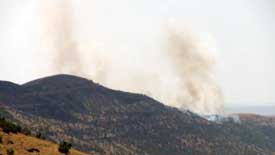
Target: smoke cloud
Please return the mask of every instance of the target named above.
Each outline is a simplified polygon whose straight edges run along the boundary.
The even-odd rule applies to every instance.
[[[54,72],[63,73],[67,73],[80,75],[84,75],[84,72],[81,55],[78,48],[77,43],[75,39],[74,28],[73,11],[72,6],[72,2],[68,0],[68,1],[63,0],[59,0],[54,3],[51,1],[43,1],[42,5],[42,13],[44,20],[42,19],[43,24],[45,29],[43,37],[51,48],[54,53],[53,54],[54,58],[52,63],[52,67],[51,67]]]
[[[163,31],[164,36],[162,40],[163,45],[158,52],[142,51],[136,52],[133,50],[125,52],[112,50],[108,51],[104,48],[91,47],[84,43],[77,40],[76,34],[79,30],[75,26],[74,12],[72,2],[68,0],[61,0],[56,2],[52,1],[50,3],[45,1],[43,5],[43,12],[42,21],[44,22],[43,27],[45,31],[41,37],[42,40],[46,40],[46,45],[49,49],[52,62],[51,73],[66,73],[84,76],[111,88],[145,94],[155,98],[167,105],[179,108],[184,110],[187,109],[202,114],[215,114],[223,112],[223,96],[218,84],[214,77],[214,69],[217,62],[217,57],[211,52],[212,48],[208,47],[208,41],[197,36],[188,29],[178,26],[179,27],[170,26]]]
[[[185,108],[189,109],[198,113],[223,113],[223,106],[224,102],[222,92],[214,76],[214,70],[217,63],[217,58],[215,54],[215,48],[209,46],[207,40],[203,40],[195,35],[189,30],[187,28],[183,29],[175,28],[176,27],[168,29],[168,48],[167,55],[173,63],[173,67],[176,71],[176,74],[179,78],[179,87],[180,85],[179,93],[175,101],[175,105],[181,108]]]

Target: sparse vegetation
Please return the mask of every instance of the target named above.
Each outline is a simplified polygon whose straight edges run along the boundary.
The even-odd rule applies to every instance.
[[[0,118],[0,128],[2,128],[2,130],[6,133],[11,133],[9,132],[13,133],[17,133],[22,131],[20,126],[10,122],[6,121],[6,119],[4,118]]]
[[[35,137],[41,139],[46,139],[44,135],[40,132],[36,134]]]
[[[16,133],[18,134],[10,133],[11,134],[4,133],[0,128],[0,137],[2,136],[3,143],[1,144],[0,145],[0,155],[28,155],[32,154],[47,155],[61,155],[61,154],[58,150],[58,145],[49,141],[44,140],[36,138],[35,136],[30,136],[20,133]],[[79,151],[73,149],[69,149],[71,150],[69,151],[71,155],[87,155],[87,153],[83,153]],[[9,144],[9,140],[13,142],[13,144]]]
[[[57,148],[56,150],[57,146],[58,145],[51,142],[43,140],[45,137],[45,132],[41,131],[36,134],[37,135],[32,135],[30,130],[27,128],[22,128],[18,125],[7,120],[3,117],[0,116],[0,155],[17,155],[30,154],[51,155],[60,155],[60,152],[66,154],[70,153],[74,155],[84,155],[86,154],[70,148],[73,146],[71,144],[66,142],[60,143],[58,151]]]
[[[26,135],[31,135],[32,134],[30,130],[26,128],[23,128],[21,132]]]
[[[13,148],[10,148],[6,150],[7,154],[8,155],[14,155],[15,152]]]
[[[245,116],[246,120],[240,117],[241,123],[229,122],[231,121],[219,123],[210,122],[189,111],[183,111],[162,105],[157,101],[146,96],[124,92],[112,90],[90,81],[76,78],[67,78],[63,76],[43,79],[20,86],[22,90],[26,89],[28,91],[16,91],[5,99],[0,101],[7,108],[1,111],[9,112],[4,114],[7,119],[14,120],[31,129],[35,133],[41,133],[50,139],[58,141],[65,140],[73,144],[75,148],[80,148],[85,151],[95,154],[127,154],[131,155],[135,154],[170,155],[239,155],[275,155],[275,121],[265,117],[259,117],[253,118]],[[12,146],[16,155],[31,154],[27,149],[35,147],[40,150],[39,155],[60,155],[60,152],[68,153],[72,155],[83,155],[83,153],[79,153],[64,143],[59,145],[39,139],[34,136],[27,136],[20,133],[16,134],[7,134],[0,131],[3,136],[3,144],[0,144],[4,149],[0,150],[0,154],[6,155],[6,149]],[[7,92],[0,90],[0,95],[4,96],[8,94],[9,90],[14,90],[9,88]],[[36,104],[36,111],[28,107]],[[14,144],[7,144],[8,139],[12,140]],[[48,89],[40,89],[42,87]]]
[[[72,146],[73,145],[65,141],[62,141],[59,145],[58,151],[61,153],[68,154]]]

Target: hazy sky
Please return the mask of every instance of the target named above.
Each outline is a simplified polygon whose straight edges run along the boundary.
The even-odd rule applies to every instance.
[[[217,75],[223,90],[227,104],[256,105],[271,104],[275,104],[275,0],[191,0],[118,0],[114,1],[110,0],[83,0],[81,1],[73,0],[77,18],[82,28],[78,35],[81,41],[89,42],[89,35],[96,36],[94,40],[99,43],[110,46],[106,49],[119,50],[124,49],[136,51],[145,50],[150,46],[157,46],[157,41],[160,36],[161,26],[168,22],[174,21],[186,24],[198,33],[205,33],[210,35],[215,41],[218,51],[219,65]],[[37,29],[39,16],[39,0],[0,0],[0,80],[7,80],[22,83],[48,74],[47,66],[48,62],[43,60],[43,55],[38,58],[37,45],[35,34],[39,32]],[[135,42],[139,42],[138,46]]]

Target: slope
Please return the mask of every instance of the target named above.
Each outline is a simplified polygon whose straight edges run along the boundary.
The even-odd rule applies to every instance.
[[[274,138],[257,128],[233,122],[228,122],[221,124],[210,122],[189,111],[183,111],[167,106],[147,96],[143,95],[109,89],[94,82],[83,78],[70,75],[56,75],[49,77],[43,78],[20,85],[7,82],[0,82],[0,105],[2,113],[5,117],[31,129],[36,132],[42,133],[54,141],[59,141],[63,139],[71,142],[80,150],[97,152],[101,154],[132,155],[130,154],[171,155],[218,155],[222,154],[227,155],[240,155],[244,154],[255,155],[271,155],[275,150]],[[275,127],[268,127],[269,131],[275,133]],[[255,133],[260,139],[254,138]]]

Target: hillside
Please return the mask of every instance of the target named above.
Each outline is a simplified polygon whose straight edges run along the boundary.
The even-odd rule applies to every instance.
[[[244,122],[249,125],[254,126],[264,126],[271,127],[275,128],[275,117],[259,116],[261,115],[251,114],[238,114],[241,121]]]
[[[14,124],[3,119],[1,119],[0,122],[1,127],[0,128],[0,154],[3,155],[30,155],[34,154],[45,155],[59,155],[63,154],[58,151],[59,146],[57,144],[44,140],[43,140],[32,135],[30,135],[29,131],[27,132],[26,133],[27,129],[21,129],[21,127]],[[74,149],[70,149],[68,155],[88,155],[85,153],[81,152]]]
[[[263,128],[257,125],[253,126],[246,123],[239,123],[232,121],[227,121],[222,124],[208,121],[189,111],[181,111],[177,109],[169,107],[147,96],[114,90],[105,87],[86,79],[69,75],[57,75],[32,81],[22,85],[18,85],[10,82],[0,82],[0,98],[1,114],[7,118],[44,135],[54,141],[64,140],[69,141],[79,149],[88,152],[96,152],[100,154],[131,155],[131,154],[148,155],[221,155],[272,155],[275,151],[275,131],[274,126],[267,126]]]
[[[0,154],[5,155],[7,154],[7,150],[9,149],[13,149],[15,153],[13,154],[18,155],[29,155],[33,154],[46,155],[61,155],[61,154],[58,150],[58,145],[51,142],[39,139],[31,136],[27,136],[23,134],[20,133],[16,134],[10,133],[12,134],[7,134],[1,131],[0,132],[0,137],[2,137],[2,142],[0,145]],[[70,155],[88,155],[86,154],[76,150],[72,149],[69,154]],[[36,149],[39,151],[31,151],[34,150]]]

